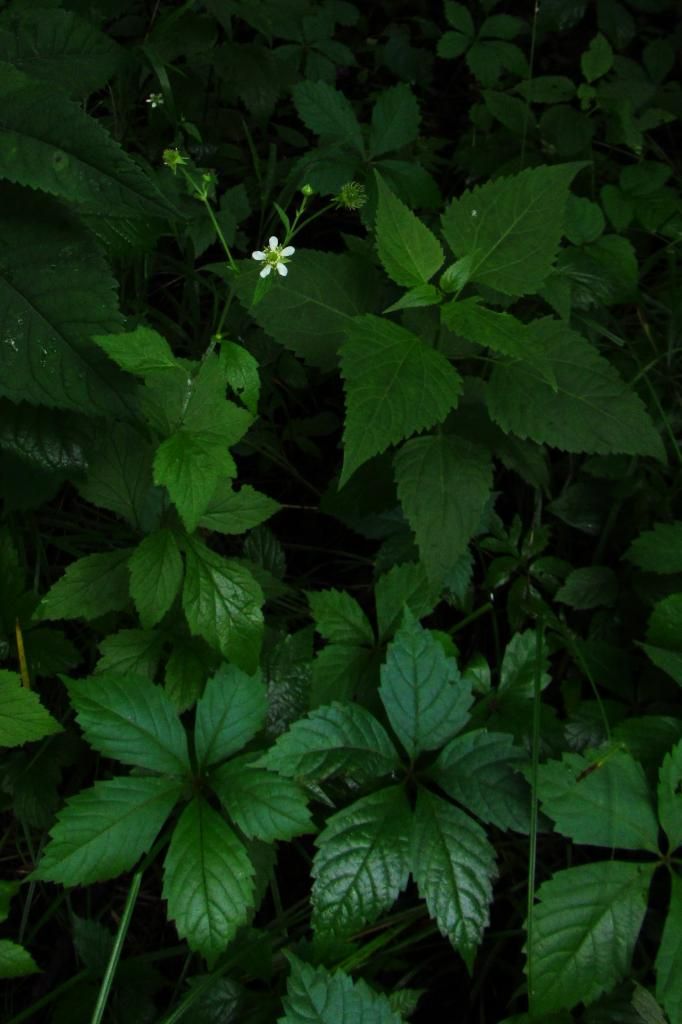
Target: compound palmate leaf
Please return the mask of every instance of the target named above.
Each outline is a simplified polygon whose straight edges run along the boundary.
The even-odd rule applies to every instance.
[[[62,726],[41,704],[37,695],[22,685],[21,677],[17,673],[0,669],[0,747],[14,747],[62,731]]]
[[[122,777],[100,782],[68,800],[50,833],[50,841],[32,877],[39,880],[59,882],[68,886],[85,885],[110,879],[132,868],[141,855],[149,850],[182,791],[182,783],[171,779],[154,777]]]
[[[248,763],[253,755],[247,754],[220,767],[211,776],[211,785],[232,819],[246,836],[268,842],[292,838],[297,835],[314,830],[304,790],[293,781]]]
[[[356,317],[348,333],[348,340],[341,349],[341,372],[344,379],[346,396],[346,418],[344,432],[344,463],[339,486],[343,485],[362,464],[388,447],[442,421],[457,404],[461,388],[461,377],[445,357],[410,331],[385,319],[370,315]]]
[[[682,973],[679,966],[682,961],[682,881],[676,874],[671,873],[670,903],[658,953],[656,959],[656,995],[666,1011],[671,1022],[678,1022],[682,1017]]]
[[[305,963],[292,954],[286,953],[291,966],[291,972],[287,985],[287,994],[282,1001],[286,1014],[278,1019],[278,1024],[400,1024],[401,1018],[392,1009],[386,996],[373,992],[363,980],[352,981],[351,977],[339,970],[331,972],[323,967],[315,967]]]
[[[122,609],[129,602],[127,561],[132,551],[127,549],[89,555],[72,562],[63,575],[44,596],[34,616],[37,620],[81,618],[92,620],[108,612]]]
[[[314,930],[319,935],[346,936],[370,922],[389,909],[408,880],[410,868],[410,838],[411,812],[403,787],[396,786],[370,794],[330,817],[324,830],[316,840],[317,851],[313,865],[314,884],[312,892]]]
[[[259,673],[251,677],[233,665],[223,665],[207,682],[203,695],[197,703],[195,723],[195,749],[199,766],[203,769],[223,760],[246,745],[263,726],[267,709],[266,689]]]
[[[130,574],[130,591],[143,626],[149,630],[162,619],[173,603],[179,590],[182,579],[182,560],[176,539],[172,531],[164,528],[149,535],[138,545],[128,562]]]
[[[527,950],[527,972],[530,977],[530,1001],[534,1014],[541,1016],[560,1009],[570,1009],[581,1001],[588,1003],[612,987],[628,973],[634,946],[646,911],[648,889],[655,865],[608,860],[563,870],[541,885],[537,894],[539,902],[534,908],[530,946]]]
[[[389,276],[398,284],[411,288],[428,282],[443,263],[444,255],[440,242],[409,208],[389,189],[379,174],[375,171],[378,194],[377,218],[376,223],[377,247],[380,259]]]

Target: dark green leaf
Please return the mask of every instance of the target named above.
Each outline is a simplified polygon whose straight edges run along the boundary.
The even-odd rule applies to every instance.
[[[130,592],[144,628],[149,630],[160,621],[171,607],[180,588],[182,580],[182,560],[174,534],[169,529],[162,529],[149,535],[138,545],[128,562],[130,573]]]
[[[653,528],[642,533],[632,542],[624,557],[645,571],[665,574],[682,572],[682,520],[671,523],[657,523]]]
[[[682,742],[678,742],[674,748],[666,755],[660,768],[658,788],[658,808],[661,825],[668,838],[670,850],[675,851],[682,843]]]
[[[317,630],[320,634],[333,643],[342,645],[373,646],[375,641],[373,628],[359,604],[348,592],[330,589],[316,592],[308,591],[307,595]]]
[[[361,978],[353,982],[350,976],[338,970],[332,973],[322,966],[315,967],[301,961],[291,953],[286,953],[292,969],[287,985],[287,994],[283,1000],[285,1015],[278,1019],[278,1024],[400,1024],[401,1018],[394,1012],[385,996],[374,992]]]
[[[656,995],[666,1012],[672,1024],[680,1020],[682,1013],[682,974],[679,968],[682,956],[682,882],[677,874],[671,872],[670,877],[671,890],[670,895],[670,903],[656,960]]]
[[[314,830],[304,790],[293,781],[248,763],[253,755],[244,755],[217,769],[211,776],[211,784],[233,821],[248,838],[254,838],[270,843],[280,840],[288,840],[298,835]]]
[[[34,741],[61,731],[63,726],[42,706],[36,693],[24,687],[20,675],[0,668],[0,747],[13,747],[22,745],[27,742]]]
[[[125,607],[128,602],[129,579],[127,565],[132,549],[125,549],[86,556],[71,563],[64,574],[44,596],[34,616],[37,620],[81,618],[88,620],[94,619],[110,611],[116,611]]]
[[[442,246],[436,237],[388,187],[376,170],[375,175],[378,192],[378,202],[376,222],[377,249],[381,261],[388,275],[398,284],[410,288],[427,283],[443,264],[444,256]]]
[[[275,500],[248,485],[244,485],[237,491],[233,490],[230,481],[223,480],[218,483],[199,522],[200,527],[225,534],[240,534],[252,529],[276,513],[282,507]]]
[[[203,695],[197,702],[195,724],[195,747],[198,764],[202,770],[228,757],[246,745],[264,725],[267,708],[266,690],[259,673],[252,677],[233,665],[223,665],[207,682]]]

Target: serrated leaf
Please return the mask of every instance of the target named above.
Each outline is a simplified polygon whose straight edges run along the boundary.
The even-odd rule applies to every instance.
[[[155,676],[164,643],[164,637],[159,631],[134,629],[123,629],[106,637],[99,645],[101,656],[95,667],[96,674],[109,673],[119,676],[137,676],[152,681]]]
[[[64,574],[44,596],[34,616],[36,620],[81,618],[92,620],[111,611],[118,611],[125,607],[129,599],[129,582],[127,562],[132,550],[128,548],[115,551],[86,556],[71,563]]]
[[[312,665],[312,674],[308,707],[312,710],[336,701],[352,700],[354,696],[374,688],[378,679],[380,653],[377,648],[337,643],[329,643],[316,653]]]
[[[168,778],[130,776],[103,781],[67,800],[50,832],[50,840],[38,865],[31,877],[38,880],[59,882],[66,886],[85,885],[108,880],[132,868],[140,857],[150,849],[182,791],[182,783]]]
[[[277,1024],[400,1024],[402,1018],[392,1009],[386,996],[375,992],[361,979],[353,981],[350,976],[339,970],[331,972],[322,966],[317,967],[307,964],[289,952],[285,954],[291,965],[291,971],[287,984],[287,993],[283,1000],[285,1015],[279,1018]]]
[[[527,753],[515,745],[511,735],[478,729],[454,738],[440,753],[434,765],[429,770],[429,776],[452,798],[462,804],[477,817],[502,829],[513,829],[522,833],[528,833],[530,821],[530,790],[524,779],[515,769],[527,761]]]
[[[544,1015],[563,1008],[570,1009],[580,1001],[590,1004],[603,992],[608,991],[629,972],[632,954],[646,910],[648,888],[655,865],[621,862],[609,860],[560,871],[540,886],[537,895],[539,902],[533,909],[532,945],[527,952],[532,968],[531,1006],[535,1015]]]
[[[249,411],[255,416],[257,415],[260,389],[259,363],[249,351],[241,345],[222,339],[220,343],[220,352],[219,356],[221,370],[229,387],[235,392]]]
[[[682,651],[682,593],[673,593],[659,601],[654,606],[647,627],[647,641],[662,648],[668,648],[674,651]]]
[[[616,453],[650,455],[663,459],[664,453],[660,438],[639,396],[619,375],[613,366],[584,338],[558,321],[544,318],[528,325],[537,341],[541,343],[556,380],[556,389],[552,388],[530,361],[498,361],[486,387],[486,400],[491,417],[505,431],[567,451],[606,454]]]
[[[197,701],[195,723],[195,746],[197,761],[200,769],[204,769],[228,757],[246,745],[264,725],[267,709],[267,696],[265,686],[259,673],[252,677],[233,665],[224,665],[207,681],[203,696]]]
[[[69,697],[76,711],[77,720],[89,744],[105,756],[117,759],[124,763],[172,775],[184,775],[189,773],[190,767],[186,735],[172,703],[161,687],[144,678],[124,677],[103,673],[86,680],[68,680]]]
[[[23,946],[8,939],[0,939],[0,979],[7,979],[23,977],[36,973],[41,970],[29,952]]]
[[[191,949],[202,954],[211,967],[246,920],[252,905],[254,870],[243,845],[221,816],[202,797],[195,797],[185,808],[174,830],[164,864],[163,896],[167,902],[169,916],[175,923],[179,936],[186,939]]]
[[[682,742],[678,742],[664,759],[659,772],[658,793],[658,808],[661,825],[667,836],[670,850],[675,851],[682,843]]]
[[[407,885],[410,869],[410,850],[409,843],[411,812],[402,786],[396,786],[370,794],[328,818],[326,826],[315,842],[317,849],[312,870],[315,881],[312,889],[313,925],[316,935],[345,936],[373,921],[390,908],[400,892]]]
[[[165,338],[153,329],[140,325],[133,331],[111,335],[94,335],[92,340],[124,371],[144,377],[150,373],[164,371],[180,374],[185,372],[175,358],[169,345]]]
[[[398,766],[398,759],[394,748],[386,732],[377,720],[361,706],[350,703],[335,703],[316,710],[294,722],[288,731],[277,738],[276,742],[257,763],[284,776],[318,782],[337,774],[350,775],[359,783],[387,774]]]
[[[381,92],[378,97],[372,112],[369,143],[369,154],[371,158],[398,150],[416,141],[419,132],[420,116],[418,103],[409,85],[402,82]]]
[[[293,781],[249,763],[254,756],[249,754],[232,760],[212,773],[210,783],[229,815],[243,833],[249,838],[271,843],[277,840],[287,840],[314,829],[304,790]]]
[[[52,410],[22,403],[18,404],[2,399],[0,403],[0,449],[32,464],[37,468],[50,472],[76,475],[90,470],[89,461],[86,457],[85,448],[88,426],[87,420],[68,413],[57,413]]]
[[[111,425],[97,450],[90,455],[87,476],[76,483],[78,491],[84,499],[99,507],[112,511],[130,523],[136,530],[146,532],[156,526],[160,515],[164,492],[153,486],[152,471],[153,449],[148,440],[136,429],[124,422]]]
[[[645,571],[665,574],[682,572],[682,521],[678,520],[672,523],[658,523],[650,530],[644,531],[632,542],[624,557]]]
[[[0,80],[0,176],[10,181],[55,195],[88,211],[100,214],[105,209],[108,215],[151,214],[165,219],[178,214],[154,182],[107,132],[98,121],[84,113],[80,106],[42,82],[34,80],[10,65],[4,63]]]
[[[346,398],[346,417],[344,431],[344,464],[339,484],[340,488],[364,462],[394,444],[442,421],[457,404],[461,388],[461,377],[445,357],[408,330],[376,316],[366,315],[355,319],[341,352],[341,372],[344,379]]]
[[[394,463],[398,493],[406,517],[415,534],[420,556],[430,578],[436,581],[441,580],[466,550],[468,543],[478,528],[491,491],[493,475],[490,453],[483,447],[452,435],[437,434],[413,439],[401,447],[395,456]]]
[[[182,597],[183,607],[191,633],[202,637],[220,653],[246,672],[253,672],[258,666],[263,629],[262,603],[263,599],[261,588],[247,568],[235,561],[222,558],[195,538],[187,542],[185,578]]]
[[[383,314],[399,311],[405,309],[419,308],[436,305],[442,301],[443,296],[439,289],[435,285],[427,284],[423,284],[412,288],[405,292],[402,297],[383,310]]]
[[[380,577],[375,586],[375,598],[380,641],[384,641],[394,633],[403,615],[404,609],[407,606],[418,620],[431,613],[438,602],[437,588],[429,580],[421,563],[406,563],[394,567]]]
[[[467,191],[458,199],[453,200],[442,216],[442,231],[454,254],[460,258],[471,257],[469,280],[484,284],[510,295],[526,295],[538,290],[550,272],[562,233],[564,212],[570,183],[582,165],[569,164],[529,168],[512,177],[500,178]]]
[[[234,462],[224,442],[212,434],[187,430],[179,430],[164,441],[159,447],[154,458],[154,480],[156,484],[165,486],[187,530],[193,533],[206,510],[220,478],[234,475]]]
[[[658,824],[650,791],[643,769],[627,752],[619,751],[600,762],[598,755],[588,756],[566,752],[560,761],[551,761],[539,766],[538,793],[545,813],[554,820],[557,830],[577,842],[612,848],[658,850]]]
[[[508,692],[516,698],[534,699],[536,672],[540,671],[540,689],[543,690],[550,683],[548,652],[546,644],[539,644],[538,635],[534,629],[515,633],[505,650],[500,671],[499,693]],[[542,657],[538,659],[538,649],[539,645]]]
[[[166,692],[179,712],[185,711],[194,704],[203,691],[207,670],[213,665],[213,661],[208,653],[204,642],[199,639],[179,636],[175,641],[166,665],[164,679]]]
[[[42,705],[36,693],[24,687],[20,675],[0,668],[0,747],[15,747],[62,731],[62,726]]]
[[[324,82],[303,81],[294,86],[292,93],[298,115],[308,128],[320,136],[356,150],[360,154],[364,153],[364,144],[361,129],[352,106],[343,94]]]
[[[130,573],[130,592],[144,629],[150,629],[160,621],[171,607],[178,593],[182,580],[182,560],[176,539],[172,531],[164,528],[146,537],[138,546],[128,560],[128,566]]]
[[[442,246],[436,237],[423,223],[387,186],[376,170],[375,179],[378,192],[376,223],[377,251],[386,272],[397,284],[410,288],[427,283],[443,264],[444,256]]]
[[[584,76],[589,84],[593,82],[607,73],[612,68],[614,60],[614,53],[608,40],[602,33],[598,33],[591,41],[589,47],[583,53],[581,57],[581,68]]]
[[[419,786],[411,840],[412,871],[421,896],[426,902],[430,914],[436,921],[441,932],[461,954],[470,969],[478,946],[489,920],[489,908],[492,898],[492,881],[496,877],[495,852],[482,828],[465,813]]]
[[[670,902],[658,952],[656,958],[656,996],[666,1012],[672,1024],[676,1024],[682,1017],[682,975],[679,968],[682,956],[682,881],[676,873],[670,872]]]
[[[239,534],[255,528],[273,515],[281,508],[280,504],[272,498],[248,485],[243,485],[237,492],[233,489],[230,482],[225,480],[218,483],[199,522],[201,528],[227,534]]]
[[[464,727],[469,718],[468,711],[473,699],[470,686],[465,684],[454,659],[447,657],[440,643],[418,623],[410,611],[406,608],[401,626],[388,647],[386,662],[381,671],[380,696],[392,727],[412,761],[422,752],[440,747]]]
[[[563,584],[554,596],[554,600],[563,603],[580,610],[586,610],[606,605],[612,605],[618,596],[618,583],[616,575],[610,567],[600,566],[590,566],[574,570],[568,574]]]
[[[320,591],[310,591],[306,592],[315,623],[316,630],[326,639],[333,643],[345,645],[373,647],[375,641],[373,628],[359,604],[348,592],[331,589]]]

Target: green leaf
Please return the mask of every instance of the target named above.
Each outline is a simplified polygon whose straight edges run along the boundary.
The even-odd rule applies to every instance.
[[[402,1018],[392,1010],[386,995],[376,993],[361,979],[354,981],[339,969],[331,973],[324,966],[315,967],[301,961],[291,953],[284,953],[291,964],[291,972],[287,984],[287,993],[283,1000],[284,1016],[279,1018],[277,1024],[400,1024]]]
[[[624,557],[645,571],[665,574],[682,572],[682,521],[678,520],[672,523],[658,523],[651,529],[640,534],[631,544]]]
[[[127,563],[132,549],[126,548],[114,551],[86,556],[71,563],[64,574],[44,596],[34,616],[35,620],[82,618],[92,620],[111,611],[121,610],[127,605],[129,598],[129,581]]]
[[[438,590],[429,580],[421,563],[408,563],[401,565],[397,565],[380,577],[375,586],[375,595],[380,641],[383,642],[393,634],[402,618],[405,606],[409,608],[417,619],[421,619],[432,612],[438,601]]]
[[[18,405],[3,399],[0,403],[0,449],[32,464],[37,468],[54,473],[66,473],[75,475],[86,471],[89,467],[84,448],[88,432],[87,421],[68,413],[59,414],[52,410],[22,403]]]
[[[21,883],[18,881],[3,881],[0,881],[0,922],[6,921],[9,915],[11,900],[18,891]]]
[[[682,880],[672,871],[670,877],[671,890],[670,895],[670,903],[656,960],[656,996],[666,1012],[672,1024],[682,1019],[682,975],[679,968],[682,956]]]
[[[392,727],[412,761],[422,752],[440,747],[464,727],[469,717],[468,710],[473,701],[471,688],[463,682],[455,660],[446,656],[442,646],[428,630],[424,630],[407,608],[401,626],[388,648],[386,662],[381,671],[380,696]]]
[[[18,673],[0,669],[0,747],[15,747],[62,731],[62,726],[41,704],[36,693],[22,686],[21,678]]]
[[[256,527],[276,513],[281,507],[277,501],[248,485],[244,485],[238,491],[234,491],[229,481],[221,480],[217,485],[199,522],[201,528],[227,534],[241,534]]]
[[[612,48],[608,40],[602,33],[598,33],[592,40],[588,48],[581,56],[581,66],[582,72],[587,82],[591,83],[602,77],[610,71],[614,62],[614,56]]]
[[[416,141],[419,133],[420,115],[417,101],[409,85],[402,82],[380,93],[372,111],[369,144],[369,156],[372,158],[398,150]]]
[[[398,284],[409,288],[427,283],[443,264],[444,256],[442,246],[436,237],[423,223],[387,186],[376,170],[375,177],[378,193],[378,200],[376,224],[377,251],[386,272]]]
[[[130,592],[144,629],[150,629],[160,621],[170,609],[178,593],[182,580],[182,560],[176,539],[172,531],[164,528],[149,535],[140,543],[128,560],[128,567],[130,571]]]
[[[536,673],[538,668],[538,637],[535,629],[515,633],[506,647],[501,666],[499,689],[500,693],[508,692],[512,696],[530,700],[534,698]],[[548,653],[546,644],[541,646],[542,656],[540,660],[540,689],[542,690],[550,683]]]
[[[655,865],[621,862],[610,860],[561,870],[540,886],[537,895],[539,902],[533,909],[532,942],[527,954],[530,963],[532,988],[530,999],[534,1014],[541,1017],[556,1010],[573,1007],[579,1002],[590,1003],[629,974],[632,954],[647,907],[647,892]]]
[[[112,674],[99,674],[88,680],[67,680],[69,695],[76,712],[77,719],[88,743],[105,756],[117,759],[124,763],[172,775],[186,775],[190,769],[186,735],[171,701],[160,687],[143,678],[119,677]]]
[[[493,475],[490,453],[485,448],[451,435],[437,434],[414,439],[403,445],[394,458],[398,494],[406,517],[415,534],[420,556],[430,578],[436,581],[442,579],[465,551],[468,543],[478,528],[491,491]]]
[[[175,641],[166,665],[164,679],[166,692],[179,712],[185,711],[194,704],[203,691],[207,670],[213,662],[203,641],[197,638],[179,636]]]
[[[152,473],[153,450],[150,444],[138,430],[124,422],[111,425],[97,450],[90,456],[87,477],[76,483],[78,491],[84,499],[101,508],[107,509],[119,515],[139,531],[147,532],[157,525],[164,493],[153,486]]]
[[[613,605],[618,595],[618,580],[612,569],[604,566],[589,566],[579,569],[573,570],[566,578],[563,584],[554,596],[555,600],[580,610],[587,610],[602,606]]]
[[[292,94],[298,115],[308,128],[319,136],[355,150],[360,154],[364,154],[364,144],[361,129],[351,104],[344,95],[325,82],[302,81],[293,87]]]
[[[182,367],[176,360],[166,339],[153,329],[139,325],[135,330],[121,334],[95,335],[92,340],[122,369],[129,373],[138,375],[143,377],[154,372],[167,371],[179,374],[184,372]]]
[[[562,233],[564,213],[570,183],[583,164],[567,164],[529,168],[512,177],[500,178],[467,191],[458,199],[453,200],[442,216],[442,232],[456,257],[471,259],[470,279],[510,295],[524,295],[536,292],[550,272]]]
[[[72,213],[49,198],[2,183],[0,189],[0,331],[4,342],[0,347],[0,393],[11,400],[98,414],[128,416],[133,384],[118,372],[90,340],[91,333],[100,330],[115,330],[120,321],[113,276],[92,237]],[[39,238],[34,227],[40,222]]]
[[[489,908],[492,898],[492,882],[496,875],[495,852],[482,828],[465,813],[419,786],[416,809],[412,831],[412,870],[420,895],[426,902],[430,914],[436,921],[440,931],[460,953],[471,971],[476,950],[489,920]]]
[[[206,510],[220,478],[233,476],[235,472],[234,462],[228,451],[224,441],[212,434],[187,430],[179,430],[164,441],[159,447],[154,458],[154,480],[156,484],[165,486],[187,530],[193,533]]]
[[[132,214],[157,216],[165,219],[178,214],[151,178],[142,169],[138,160],[133,160],[107,132],[99,121],[85,114],[81,107],[44,83],[30,78],[10,65],[4,64],[0,68],[0,176],[13,182],[49,193],[99,215],[105,210],[108,217]]]
[[[441,302],[443,296],[439,289],[435,286],[430,284],[424,284],[415,287],[404,293],[402,297],[382,311],[385,314],[406,309],[420,308],[435,305]]]
[[[312,870],[315,881],[312,889],[313,925],[316,934],[344,937],[372,922],[389,909],[408,881],[410,869],[409,839],[411,822],[411,811],[402,786],[395,786],[366,796],[328,818],[326,826],[315,842],[317,849]]]
[[[307,591],[306,593],[315,623],[316,630],[326,639],[335,644],[372,647],[375,642],[374,631],[359,603],[348,592],[331,589],[317,592]]]
[[[0,978],[7,979],[22,977],[39,972],[40,969],[29,952],[22,946],[8,939],[0,939]]]
[[[658,850],[658,823],[649,787],[642,767],[624,750],[606,757],[588,756],[575,753],[565,753],[560,761],[551,761],[539,767],[538,793],[545,813],[554,820],[557,830],[575,842],[611,848]]]
[[[183,607],[191,633],[202,637],[220,653],[246,672],[253,672],[258,666],[263,629],[262,596],[261,588],[247,569],[236,561],[224,559],[195,538],[187,541],[185,580],[183,590]]]
[[[346,418],[344,430],[344,464],[339,484],[340,488],[364,462],[414,433],[428,428],[442,421],[457,404],[461,389],[461,378],[445,357],[407,329],[375,316],[368,315],[356,318],[349,332],[348,340],[341,350],[341,370],[345,385],[346,399]]]
[[[130,776],[103,781],[67,800],[50,833],[51,838],[31,879],[59,882],[67,886],[86,885],[107,880],[131,869],[142,855],[150,849],[182,791],[182,783],[168,778]]]
[[[122,629],[101,641],[99,645],[101,656],[95,668],[96,674],[109,673],[119,676],[129,675],[141,677],[150,681],[154,679],[163,648],[164,638],[160,632],[135,629]]]
[[[335,703],[316,710],[294,722],[288,731],[277,738],[275,743],[256,764],[289,777],[318,782],[337,774],[350,775],[359,783],[386,775],[398,766],[398,759],[394,748],[385,730],[369,712],[357,704],[347,703]]]
[[[657,602],[650,616],[647,628],[647,641],[651,644],[676,651],[682,652],[682,593],[674,593]]]
[[[202,770],[225,759],[246,745],[264,725],[267,709],[267,698],[266,689],[259,673],[254,676],[248,675],[233,665],[223,665],[207,682],[203,695],[197,703],[195,722],[195,748],[198,766]]]
[[[304,790],[293,781],[248,763],[253,755],[245,755],[222,766],[212,773],[210,783],[229,815],[243,833],[249,838],[271,843],[277,840],[288,840],[298,835],[314,830]]]
[[[471,40],[475,37],[476,31],[472,16],[469,10],[465,5],[453,0],[445,0],[444,7],[445,16],[449,24],[459,32],[466,36]]]
[[[354,696],[376,686],[378,675],[380,653],[378,649],[351,645],[344,643],[329,643],[316,653],[312,666],[312,677],[308,705],[311,710],[336,701],[352,700]]]
[[[661,825],[668,839],[670,851],[675,851],[682,843],[682,742],[678,742],[674,748],[666,755],[660,768],[658,788],[658,808]]]
[[[242,345],[223,339],[220,342],[220,351],[219,356],[221,370],[229,387],[235,392],[249,411],[255,416],[257,415],[260,390],[259,364],[252,354]]]
[[[522,833],[528,833],[530,820],[530,793],[528,785],[516,768],[523,766],[528,759],[525,751],[514,745],[513,737],[507,734],[478,729],[454,738],[440,753],[433,767],[429,769],[429,775],[448,796],[460,803],[479,818],[502,829],[513,829]]]
[[[556,380],[556,389],[552,388],[530,361],[498,361],[486,387],[486,400],[491,417],[504,431],[567,451],[600,454],[616,453],[650,455],[659,459],[665,457],[661,441],[640,398],[630,386],[624,382],[615,369],[587,340],[558,321],[545,317],[528,325],[537,342],[542,345]]]
[[[650,659],[656,666],[669,675],[682,687],[682,652],[671,651],[652,645],[643,643],[640,645]]]

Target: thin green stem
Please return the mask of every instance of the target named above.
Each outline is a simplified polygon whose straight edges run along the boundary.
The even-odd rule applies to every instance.
[[[144,864],[134,875],[131,882],[116,936],[107,967],[102,980],[96,1004],[91,1019],[91,1024],[101,1024],[129,926],[131,921],[134,908],[139,892],[144,871]]]
[[[531,744],[531,808],[529,842],[529,855],[527,881],[527,968],[529,1012],[532,1018],[533,991],[533,935],[537,850],[538,818],[538,775],[540,732],[542,669],[544,641],[544,631],[542,623],[538,621],[536,629],[536,654],[534,680],[534,695]]]

